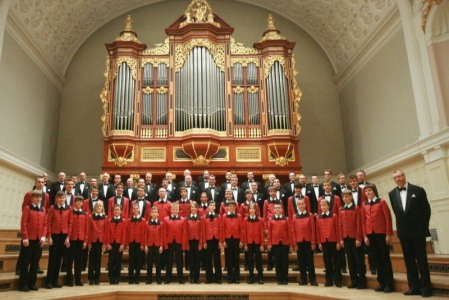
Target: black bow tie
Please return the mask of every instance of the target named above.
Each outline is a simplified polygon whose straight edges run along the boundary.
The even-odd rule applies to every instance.
[[[105,219],[105,215],[99,214],[95,214],[91,217],[95,220],[98,220]]]
[[[358,190],[352,190],[353,193],[358,192]]]
[[[170,219],[173,220],[179,220],[179,216],[170,216]]]
[[[207,209],[207,205],[203,205],[202,207],[203,209]]]
[[[258,220],[257,216],[253,217],[255,218],[250,217],[249,216],[247,220],[250,222],[257,222]]]
[[[74,210],[73,214],[74,213],[76,215],[81,215],[82,213],[82,211]]]
[[[32,210],[39,211],[40,211],[40,208],[37,206],[32,206]]]
[[[113,221],[115,223],[119,223],[123,220],[120,218],[113,218],[112,222]]]
[[[190,188],[192,186],[189,185],[187,186],[186,187],[186,188]]]
[[[325,197],[331,197],[331,194],[325,194]]]
[[[326,218],[330,216],[326,214],[321,214],[321,218]]]
[[[211,190],[216,188],[212,186],[213,187],[210,187]]]
[[[236,218],[237,217],[235,213],[231,213],[226,216],[229,218]]]
[[[215,214],[209,214],[207,217],[211,219],[209,220],[213,220],[215,218]]]
[[[142,201],[143,203],[144,199],[138,199],[138,201]]]
[[[398,187],[398,190],[401,191],[406,191],[406,187]]]
[[[132,217],[131,220],[131,222],[140,222],[141,220],[141,218],[140,217],[136,218],[137,217]]]
[[[152,220],[151,223],[153,225],[159,225],[159,222],[154,220]]]

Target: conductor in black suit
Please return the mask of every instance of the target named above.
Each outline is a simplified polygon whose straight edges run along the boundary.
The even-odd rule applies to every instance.
[[[402,170],[395,170],[393,173],[393,179],[397,186],[389,194],[390,201],[396,218],[396,222],[397,234],[400,240],[403,251],[403,257],[406,265],[409,290],[405,291],[403,295],[421,295],[424,297],[430,297],[432,292],[426,249],[426,237],[430,236],[429,225],[431,210],[425,190],[421,187],[411,184],[406,181],[406,176]]]

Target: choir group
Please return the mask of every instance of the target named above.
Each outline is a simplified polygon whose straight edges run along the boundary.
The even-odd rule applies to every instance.
[[[222,283],[223,278],[220,254],[224,250],[227,283],[240,283],[240,252],[244,252],[244,267],[250,272],[246,282],[264,284],[262,253],[268,251],[267,270],[275,269],[277,284],[288,285],[289,252],[297,252],[298,285],[317,285],[313,255],[322,250],[325,269],[325,286],[342,286],[342,270],[348,266],[350,278],[349,288],[366,289],[365,253],[368,248],[371,272],[376,272],[379,286],[374,290],[387,293],[394,290],[393,273],[389,254],[392,232],[392,221],[389,208],[384,200],[378,197],[375,185],[366,182],[363,170],[349,177],[349,185],[344,174],[338,174],[338,183],[332,181],[330,169],[325,171],[323,184],[319,184],[317,175],[308,184],[304,175],[298,177],[292,172],[289,176],[290,181],[282,185],[275,175],[270,175],[266,187],[254,180],[254,172],[248,172],[246,181],[239,186],[237,175],[226,172],[226,181],[220,187],[216,183],[215,176],[205,171],[201,182],[196,184],[187,169],[182,183],[176,184],[171,173],[167,173],[159,188],[152,181],[151,173],[137,180],[128,177],[124,186],[119,175],[114,176],[114,184],[109,183],[109,174],[103,173],[100,185],[94,177],[87,183],[85,172],[76,178],[66,180],[64,172],[58,173],[58,181],[48,186],[46,175],[37,177],[35,187],[25,195],[21,222],[22,244],[18,265],[20,291],[37,290],[36,281],[43,244],[49,244],[49,256],[45,288],[62,288],[58,280],[61,267],[67,272],[65,284],[69,286],[83,286],[81,272],[88,266],[88,285],[99,285],[102,254],[108,253],[108,278],[111,285],[120,283],[123,251],[128,250],[129,269],[128,284],[139,284],[143,276],[147,284],[153,283],[153,265],[155,270],[154,282],[168,284],[173,281],[172,268],[176,265],[176,281],[184,285],[183,267],[188,268],[190,284],[200,283],[200,272],[205,269],[205,283]],[[146,266],[145,278],[140,272]],[[165,269],[165,278],[160,274]]]

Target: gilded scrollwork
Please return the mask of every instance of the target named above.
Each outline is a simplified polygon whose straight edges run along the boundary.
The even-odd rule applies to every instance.
[[[300,101],[302,96],[302,92],[298,85],[296,78],[296,77],[298,73],[296,69],[296,62],[294,54],[291,59],[292,63],[293,75],[292,79],[293,83],[293,93],[294,97],[293,98],[293,110],[294,108],[293,115],[294,119],[292,120],[293,126],[293,135],[298,136],[299,136],[301,129],[300,122],[301,118],[300,111]]]
[[[179,27],[181,28],[189,24],[194,23],[209,23],[217,27],[221,27],[220,23],[215,22],[213,13],[211,7],[207,2],[207,0],[192,0],[191,4],[188,7],[184,14],[185,20],[180,23]]]
[[[236,55],[249,55],[253,54],[257,55],[258,54],[258,50],[254,48],[246,47],[242,43],[236,42],[234,38],[230,37],[231,54]]]
[[[157,91],[158,94],[165,94],[169,91],[168,90],[166,87],[162,86],[158,88]]]
[[[219,131],[207,128],[194,128],[192,129],[187,130],[180,132],[182,131],[176,131],[174,134],[175,137],[182,137],[190,135],[199,134],[211,134],[215,136],[224,137],[228,136],[226,135],[228,134],[224,131]]]
[[[230,59],[231,65],[238,63],[242,64],[243,67],[246,67],[249,63],[253,63],[257,66],[259,66],[259,59],[255,57],[233,57]]]
[[[216,64],[223,72],[225,68],[225,49],[224,45],[212,43],[211,41],[204,39],[194,39],[189,41],[189,42],[185,44],[181,44],[176,46],[176,55],[175,68],[176,72],[180,70],[188,56],[191,50],[195,47],[206,47],[210,52],[213,57]]]
[[[141,59],[141,63],[142,67],[146,64],[151,64],[154,66],[156,66],[162,63],[168,65],[169,65],[169,58],[153,57],[149,58],[143,58]]]
[[[253,94],[258,92],[259,90],[258,88],[254,86],[251,86],[247,89],[249,93]]]
[[[235,94],[242,94],[244,92],[244,88],[240,87],[242,86],[238,86],[232,89],[234,93]]]
[[[422,0],[422,4],[426,4],[426,6],[422,13],[422,30],[425,32],[427,21],[429,15],[431,10],[434,5],[439,5],[444,1],[442,0]]]
[[[283,56],[277,55],[271,55],[273,56],[269,56],[264,59],[264,77],[265,79],[269,76],[270,70],[273,65],[277,60],[282,67],[283,67],[285,75],[288,76],[287,71],[285,67],[285,59]]]
[[[115,78],[117,76],[119,67],[121,66],[124,61],[132,71],[131,73],[134,80],[136,80],[137,72],[137,61],[135,58],[127,56],[119,56],[115,61],[115,63],[113,73],[113,78]]]
[[[153,93],[153,88],[152,88],[148,86],[143,89],[142,90],[143,93],[145,94],[149,94]]]
[[[107,56],[105,64],[106,69],[104,73],[105,81],[104,86],[101,92],[100,97],[102,102],[103,110],[103,114],[101,117],[102,123],[103,121],[102,128],[102,132],[104,137],[106,137],[107,131],[106,133],[107,123],[107,118],[108,114],[107,113],[108,109],[109,79],[109,70],[110,72],[109,63],[109,59]]]
[[[154,45],[157,47],[153,48],[146,49],[141,53],[144,55],[168,55],[169,53],[169,40],[167,37],[164,41],[164,43],[159,43]]]

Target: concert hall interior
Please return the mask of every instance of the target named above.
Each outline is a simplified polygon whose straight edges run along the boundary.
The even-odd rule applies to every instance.
[[[0,121],[0,247],[12,238],[1,235],[20,230],[22,196],[33,187],[36,176],[47,173],[51,182],[56,181],[61,170],[68,175],[83,172],[101,182],[100,173],[120,174],[124,184],[130,175],[135,180],[150,171],[157,186],[168,171],[174,174],[176,181],[184,180],[183,170],[190,169],[194,181],[200,181],[205,169],[217,176],[217,185],[224,182],[227,170],[238,175],[239,185],[244,182],[248,171],[253,171],[257,180],[265,184],[271,172],[286,183],[289,173],[304,174],[308,183],[314,174],[323,182],[324,170],[332,170],[334,179],[339,172],[348,176],[364,169],[369,181],[376,184],[379,197],[388,201],[388,194],[395,186],[392,176],[393,170],[404,170],[407,180],[425,188],[431,208],[429,248],[435,277],[449,275],[449,48],[449,0],[141,0],[49,1],[1,0],[0,6]],[[3,273],[14,272],[6,269],[9,254],[0,249],[0,292]],[[449,294],[449,284],[437,278],[440,294]],[[204,12],[189,10],[195,2],[206,4]]]

